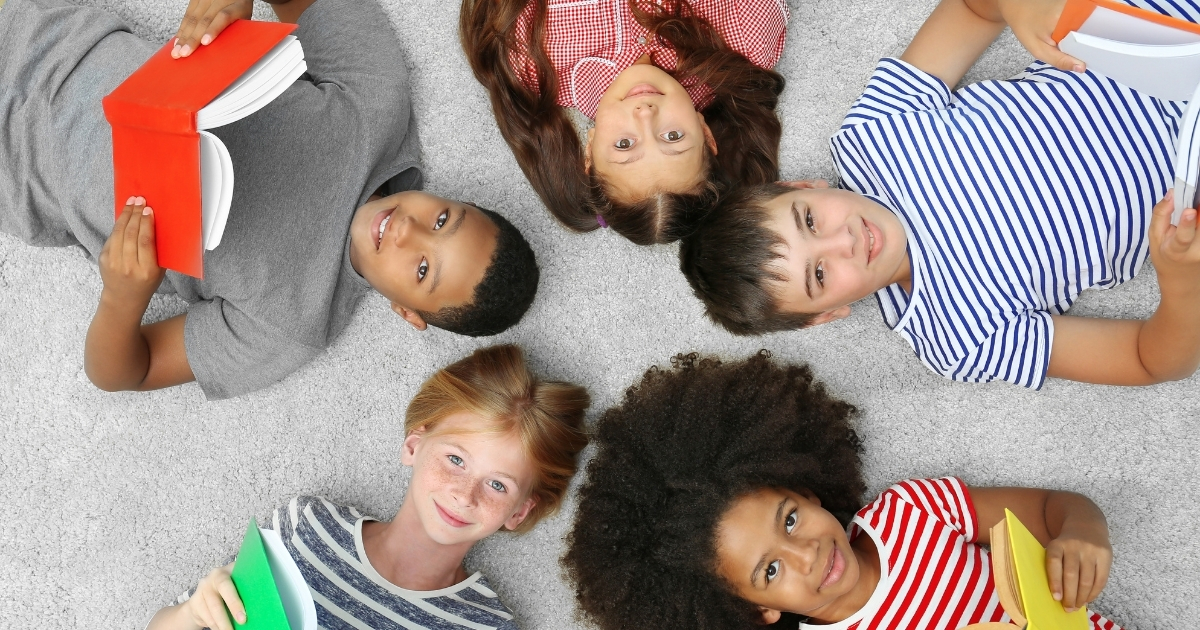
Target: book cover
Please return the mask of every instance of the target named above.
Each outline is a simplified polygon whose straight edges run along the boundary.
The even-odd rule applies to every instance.
[[[233,620],[235,627],[246,630],[315,630],[317,626],[315,603],[298,567],[288,552],[277,532],[259,528],[255,521],[251,519],[235,562],[231,575],[246,612],[246,623],[240,624]]]
[[[105,116],[112,127],[115,200],[114,217],[124,209],[121,201],[135,195],[145,197],[155,210],[157,254],[160,266],[196,277],[203,278],[203,230],[200,138],[196,114],[296,29],[295,25],[239,20],[230,25],[212,45],[201,47],[188,58],[174,59],[169,55],[173,46],[170,41],[102,101]]]
[[[1020,600],[1027,623],[1026,630],[1086,630],[1090,628],[1089,615],[1085,607],[1068,614],[1061,603],[1053,598],[1046,569],[1046,550],[1012,512],[1006,509],[1005,516],[1008,548]]]

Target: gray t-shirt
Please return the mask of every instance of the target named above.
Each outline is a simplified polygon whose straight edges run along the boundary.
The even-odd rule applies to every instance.
[[[348,229],[355,209],[386,181],[391,190],[417,188],[421,183],[415,127],[411,128],[407,68],[399,43],[382,9],[372,0],[320,0],[304,12],[296,33],[304,49],[309,72],[267,107],[247,118],[213,131],[228,147],[236,176],[232,207],[220,247],[205,253],[203,281],[169,271],[160,292],[174,292],[190,303],[185,326],[186,353],[193,372],[209,400],[236,396],[274,383],[320,354],[346,325],[358,300],[370,286],[348,264]],[[38,246],[80,245],[96,259],[115,221],[110,128],[103,116],[101,100],[159,48],[131,34],[119,18],[104,11],[57,0],[9,0],[0,14],[0,165],[0,229]]]

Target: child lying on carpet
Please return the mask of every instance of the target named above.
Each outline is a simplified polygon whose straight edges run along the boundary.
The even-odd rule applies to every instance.
[[[712,206],[719,186],[735,182],[754,184],[777,180],[781,126],[774,110],[785,82],[771,69],[782,54],[789,11],[781,0],[691,0],[540,3],[529,0],[462,0],[459,36],[475,75],[488,91],[499,128],[531,185],[554,216],[570,229],[585,232],[607,225],[639,245],[672,242],[688,231],[696,218]],[[595,121],[583,147],[565,109],[571,106]]]
[[[564,564],[575,585],[578,605],[603,630],[635,628],[713,630],[773,624],[781,628],[875,628],[955,630],[972,623],[1008,621],[995,591],[988,548],[989,530],[1010,508],[1047,549],[1046,569],[1053,594],[1069,610],[1094,601],[1106,583],[1112,558],[1105,518],[1095,504],[1079,494],[1038,489],[969,487],[956,478],[906,480],[891,487],[864,506],[859,440],[850,424],[853,406],[830,397],[805,366],[775,364],[764,353],[729,365],[691,355],[676,357],[674,370],[650,369],[619,405],[604,412],[593,433],[599,451],[589,463]],[[1093,630],[1119,628],[1096,613],[1090,617]]]
[[[372,288],[391,301],[393,310],[419,330],[431,325],[467,335],[494,335],[517,322],[532,302],[539,277],[534,255],[522,235],[499,214],[418,191],[422,181],[415,128],[410,128],[409,84],[401,48],[385,14],[375,2],[354,0],[297,0],[273,5],[281,20],[297,22],[309,72],[269,105],[248,118],[214,130],[229,150],[238,180],[222,245],[205,254],[204,281],[159,269],[154,257],[152,199],[134,200],[114,227],[112,139],[99,102],[159,47],[130,34],[122,21],[110,13],[57,0],[9,0],[0,17],[0,163],[13,166],[0,171],[0,230],[37,246],[79,245],[100,264],[104,287],[87,339],[84,362],[91,381],[105,390],[149,390],[197,380],[209,400],[232,397],[270,385],[321,354],[347,324],[359,299]],[[143,326],[141,321],[155,290],[178,295],[189,303],[188,313]],[[249,17],[249,4],[224,0],[205,5],[212,9],[244,4],[242,16]]]
[[[1032,51],[1071,69],[1079,63],[1045,43],[1061,12],[1063,0],[942,0],[900,59],[884,58],[830,144],[844,190],[827,189],[821,181],[763,185],[728,196],[681,248],[681,266],[711,318],[737,334],[757,334],[830,322],[849,315],[850,304],[874,292],[888,326],[903,336],[926,366],[941,375],[964,382],[1005,381],[1039,389],[1047,376],[1114,385],[1141,385],[1191,376],[1200,364],[1200,252],[1195,211],[1186,211],[1178,227],[1170,225],[1174,146],[1185,103],[1157,100],[1094,73],[1062,70],[1037,62],[1012,81],[984,81],[950,91],[1009,21]],[[1132,278],[1150,255],[1163,299],[1149,320],[1105,320],[1064,315],[1084,288],[1110,288]],[[1177,18],[1200,20],[1200,4],[1180,2],[1161,5]]]
[[[509,345],[485,348],[443,369],[423,384],[407,409],[402,462],[414,468],[404,501],[390,523],[363,516],[355,508],[336,505],[320,497],[298,497],[276,510],[269,526],[279,533],[315,598],[319,628],[430,628],[439,630],[493,628],[517,629],[513,616],[479,572],[468,575],[461,563],[473,544],[501,529],[524,532],[558,509],[576,467],[577,456],[587,443],[583,414],[590,401],[585,388],[562,382],[541,381],[529,371],[519,347]],[[231,564],[212,571],[183,602],[156,612],[147,630],[211,628],[215,630],[232,630],[226,610],[242,623],[247,617],[230,576]]]

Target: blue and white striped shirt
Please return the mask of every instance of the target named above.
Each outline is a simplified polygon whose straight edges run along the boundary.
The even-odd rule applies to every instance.
[[[426,630],[518,630],[513,616],[487,584],[482,574],[477,572],[458,584],[436,591],[411,591],[392,584],[375,571],[368,560],[362,542],[362,524],[365,519],[356,509],[336,505],[320,497],[302,496],[291,500],[287,506],[274,510],[271,528],[278,532],[308,585],[315,602],[318,625],[321,629]]]
[[[1084,288],[1111,288],[1133,277],[1147,258],[1150,211],[1171,186],[1176,140],[1185,103],[1156,100],[1097,74],[1064,72],[1038,62],[1011,80],[978,82],[953,92],[939,79],[897,59],[884,58],[830,144],[843,186],[882,204],[898,216],[906,232],[912,265],[912,296],[895,284],[876,292],[885,322],[908,341],[920,359],[935,372],[962,382],[986,382],[997,379],[1039,389],[1045,378],[1053,337],[1052,315],[1065,313]],[[1158,6],[1142,1],[1130,3],[1193,21],[1200,21],[1200,6]]]

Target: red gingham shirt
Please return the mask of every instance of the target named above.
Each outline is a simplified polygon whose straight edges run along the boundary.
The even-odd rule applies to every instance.
[[[545,39],[548,56],[558,77],[559,91],[556,102],[563,107],[574,107],[590,118],[594,118],[599,99],[617,76],[647,52],[656,66],[669,71],[676,67],[677,55],[673,49],[654,41],[647,30],[635,20],[628,0],[549,0],[545,25]],[[782,54],[789,13],[785,0],[689,0],[694,14],[707,20],[724,39],[728,46],[762,68],[772,68]],[[537,91],[536,67],[523,51],[514,49],[510,61],[528,87]],[[515,27],[518,41],[528,41],[534,6],[530,3]],[[684,85],[698,110],[706,105],[711,92],[705,85],[688,85]]]

